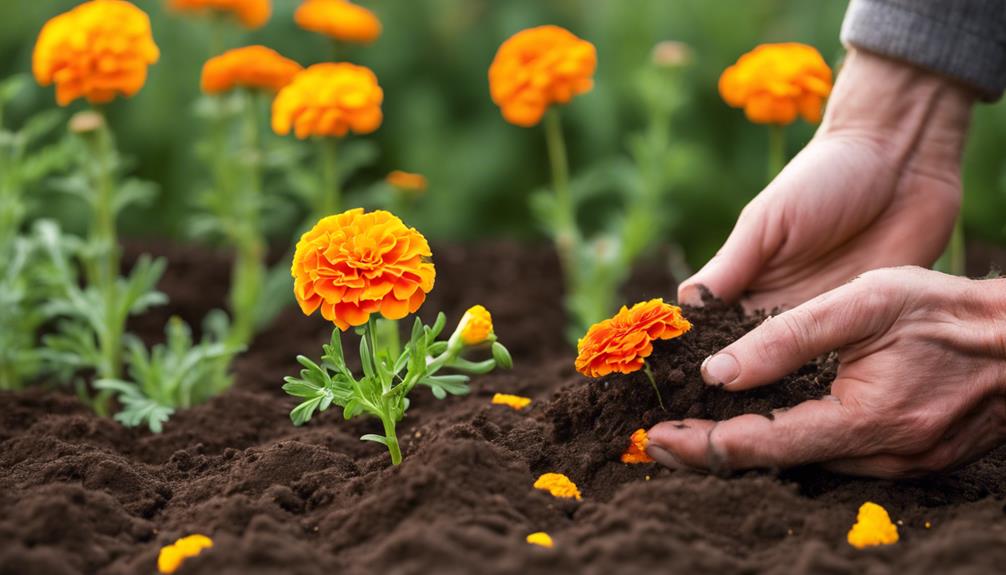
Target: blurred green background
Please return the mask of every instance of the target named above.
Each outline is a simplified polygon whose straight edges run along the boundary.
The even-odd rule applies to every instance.
[[[499,44],[519,29],[547,23],[559,24],[597,45],[599,60],[595,90],[577,99],[563,113],[574,174],[626,153],[627,138],[646,122],[634,80],[649,58],[653,45],[662,40],[682,40],[694,49],[694,62],[687,71],[688,105],[673,127],[675,137],[701,150],[671,194],[670,208],[676,216],[670,239],[682,245],[692,266],[708,258],[728,233],[740,209],[765,184],[766,128],[745,122],[742,112],[726,107],[715,89],[719,73],[742,53],[763,42],[796,41],[814,44],[833,65],[842,57],[838,34],[846,3],[779,0],[359,0],[378,14],[384,25],[384,35],[373,45],[346,49],[344,58],[374,68],[386,93],[385,122],[371,137],[382,153],[376,164],[353,176],[360,186],[398,168],[427,175],[431,188],[409,221],[432,238],[460,241],[486,237],[538,238],[527,204],[528,194],[550,182],[541,128],[523,129],[505,123],[488,95],[487,69]],[[162,56],[143,91],[133,100],[116,102],[109,111],[123,151],[136,159],[136,174],[161,184],[157,205],[127,215],[121,224],[126,234],[184,237],[185,219],[205,172],[193,155],[193,141],[202,128],[193,111],[201,65],[209,54],[209,28],[204,21],[168,12],[161,0],[139,0],[134,2],[150,14]],[[968,236],[1002,243],[1006,200],[1003,190],[1002,134],[1006,132],[1006,109],[999,104],[981,106],[976,112],[965,162],[965,219]],[[40,26],[49,18],[78,3],[73,0],[0,2],[0,77],[30,71],[32,48]],[[332,51],[325,39],[298,29],[291,18],[299,0],[274,0],[274,16],[266,27],[250,32],[232,31],[228,47],[261,42],[306,65],[324,60]],[[51,89],[36,88],[22,96],[8,113],[15,124],[29,113],[55,105]],[[790,156],[812,136],[812,127],[798,123],[788,130]],[[73,224],[75,206],[47,199],[48,208]]]

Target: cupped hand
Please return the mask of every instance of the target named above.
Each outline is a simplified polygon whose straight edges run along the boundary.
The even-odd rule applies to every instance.
[[[913,267],[876,270],[770,319],[707,360],[701,368],[704,381],[734,392],[770,384],[816,357],[837,350],[840,364],[830,396],[778,412],[771,418],[750,414],[724,421],[690,420],[660,423],[649,431],[649,455],[671,467],[728,471],[752,468],[780,468],[813,463],[847,474],[889,477],[911,476],[961,465],[982,455],[1006,441],[1006,280],[971,280]]]
[[[849,54],[830,101],[822,126],[807,147],[744,209],[734,229],[717,255],[679,287],[679,301],[701,305],[701,285],[726,302],[741,301],[749,310],[794,306],[841,284],[867,270],[900,265],[930,266],[945,248],[958,213],[961,196],[960,163],[973,97],[963,88],[941,78],[877,56],[854,51]]]

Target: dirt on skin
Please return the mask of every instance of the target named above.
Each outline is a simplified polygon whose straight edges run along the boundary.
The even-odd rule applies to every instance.
[[[159,548],[190,532],[211,535],[215,547],[184,563],[178,574],[481,573],[990,573],[1006,565],[1006,451],[1001,450],[959,471],[907,482],[851,479],[810,467],[784,473],[758,472],[723,478],[618,461],[632,431],[664,419],[699,416],[720,419],[750,411],[764,413],[826,393],[836,365],[827,358],[808,365],[776,385],[736,395],[704,385],[698,377],[702,359],[760,322],[722,304],[684,311],[696,329],[677,340],[658,343],[651,361],[668,409],[662,412],[643,374],[588,380],[573,372],[573,350],[564,343],[557,264],[550,251],[521,249],[505,244],[472,248],[440,247],[434,251],[439,281],[423,309],[427,318],[441,308],[453,323],[470,306],[481,302],[493,313],[497,333],[513,352],[515,369],[475,378],[472,395],[439,401],[420,389],[400,430],[406,460],[394,468],[380,445],[358,441],[359,435],[379,431],[375,419],[342,420],[340,410],[330,410],[299,429],[287,417],[296,402],[281,391],[282,377],[296,372],[296,354],[318,355],[331,327],[288,309],[237,363],[236,385],[223,396],[175,416],[160,436],[95,417],[67,391],[37,389],[0,395],[0,574],[153,574]],[[162,287],[174,303],[133,326],[146,339],[157,339],[170,312],[196,323],[207,309],[224,305],[228,258],[197,249],[146,245],[171,259]],[[898,523],[902,541],[893,546],[859,551],[844,542],[859,505],[868,499],[884,505]],[[564,472],[581,487],[583,501],[560,500],[531,487],[539,473]],[[627,301],[674,294],[667,274],[652,272],[637,276]],[[523,412],[488,403],[495,391],[530,396],[535,402]],[[554,549],[527,545],[524,536],[537,530],[552,534]]]

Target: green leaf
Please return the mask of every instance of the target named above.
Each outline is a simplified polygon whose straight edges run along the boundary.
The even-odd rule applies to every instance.
[[[377,379],[373,366],[374,358],[366,335],[361,336],[360,349],[360,357],[363,370],[367,379],[373,380]]]
[[[291,377],[285,378],[286,383],[281,387],[285,392],[292,396],[306,398],[312,398],[318,395],[322,391],[319,387],[308,382]]]
[[[475,374],[485,374],[490,372],[496,367],[496,363],[495,359],[490,359],[479,362],[473,362],[460,358],[455,358],[449,365],[453,368]]]
[[[442,312],[439,312],[432,327],[429,328],[429,334],[427,339],[428,343],[433,341],[442,333],[447,321],[446,315]]]
[[[295,426],[303,425],[311,419],[315,411],[318,407],[323,397],[316,397],[305,401],[300,404],[291,411],[290,416],[292,421]]]
[[[491,345],[493,358],[498,366],[503,369],[513,369],[513,362],[512,357],[508,350],[504,345],[497,341]]]
[[[373,434],[365,434],[359,438],[363,441],[369,441],[379,443],[386,446],[388,445],[388,441],[386,437],[381,435]]]

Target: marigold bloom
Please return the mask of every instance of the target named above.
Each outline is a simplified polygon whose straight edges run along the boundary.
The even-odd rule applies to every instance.
[[[582,499],[581,493],[575,484],[567,476],[557,473],[545,473],[538,478],[532,486],[536,489],[547,491],[553,496],[559,498],[574,498],[578,500]]]
[[[427,189],[428,183],[426,178],[421,174],[396,170],[389,173],[386,177],[386,182],[390,185],[404,191],[419,192],[423,192]]]
[[[93,104],[111,102],[118,94],[129,98],[139,91],[146,82],[148,67],[159,59],[159,50],[153,40],[149,18],[146,13],[125,0],[91,0],[53,18],[44,25],[35,44],[33,56],[33,73],[38,83],[44,87],[55,83],[57,104],[65,106],[81,96]]]
[[[514,395],[497,393],[491,398],[491,403],[497,405],[504,405],[518,411],[522,410],[533,402],[530,398]]]
[[[547,532],[535,532],[527,535],[526,540],[527,543],[553,549],[554,543],[552,538]]]
[[[859,549],[872,546],[887,545],[898,542],[899,538],[897,526],[892,522],[888,513],[882,506],[871,502],[866,502],[859,508],[857,520],[848,533],[847,538],[849,544]]]
[[[626,450],[621,456],[621,461],[628,464],[647,463],[654,462],[654,459],[647,454],[646,450],[649,440],[645,429],[638,429],[630,436],[630,444]]]
[[[645,360],[653,351],[652,341],[656,339],[673,339],[689,331],[692,326],[682,315],[679,307],[664,303],[661,298],[635,304],[632,308],[623,307],[615,316],[591,326],[586,335],[578,341],[578,356],[575,363],[576,370],[589,377],[600,377],[615,372],[626,374],[642,369]]]
[[[170,574],[175,572],[182,564],[187,559],[199,555],[204,549],[211,548],[213,544],[212,540],[206,536],[198,534],[194,534],[179,539],[173,544],[163,547],[160,551],[157,564],[159,572],[163,574]]]
[[[529,127],[538,123],[549,106],[568,103],[574,96],[591,90],[597,61],[595,46],[562,28],[550,25],[523,30],[505,41],[498,50],[489,70],[490,95],[507,121],[519,126]]]
[[[324,318],[335,323],[342,331],[366,323],[372,314],[377,313],[388,319],[400,319],[418,310],[433,287],[435,278],[435,267],[429,259],[432,255],[427,239],[416,230],[408,227],[397,217],[386,211],[365,212],[361,207],[323,218],[310,230],[303,234],[296,247],[291,272],[295,280],[295,296],[303,312],[308,316],[320,308]]]
[[[210,11],[233,15],[246,27],[254,29],[263,26],[269,19],[271,15],[271,0],[169,0],[169,7],[178,11]]]
[[[493,327],[491,315],[487,309],[481,305],[477,305],[468,309],[462,318],[461,323],[461,339],[464,344],[469,346],[479,344],[489,339],[493,332]]]
[[[274,50],[261,45],[253,45],[231,50],[210,59],[202,67],[201,86],[204,93],[211,94],[225,92],[238,87],[264,90],[277,92],[289,83],[296,74],[302,70],[300,64],[284,57]]]
[[[383,118],[381,108],[383,93],[376,76],[369,68],[347,63],[324,63],[311,66],[294,76],[292,82],[280,90],[273,103],[272,114],[272,128],[278,135],[286,135],[293,129],[297,138],[305,139],[311,136],[344,136],[350,131],[359,134],[371,133],[381,125]]]
[[[340,41],[366,44],[375,41],[382,33],[382,24],[375,14],[368,9],[345,0],[305,0],[294,14],[295,21],[302,29],[326,35]]]
[[[813,47],[799,43],[763,44],[741,57],[736,63],[725,70],[719,80],[719,93],[730,107],[743,108],[748,119],[753,123],[785,125],[793,122],[798,115],[813,123],[820,122],[824,100],[830,93],[832,86],[832,72],[818,51]]]

